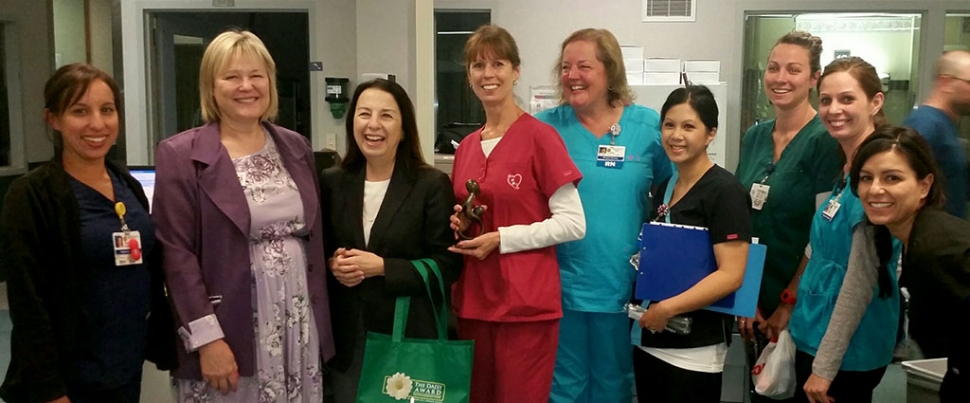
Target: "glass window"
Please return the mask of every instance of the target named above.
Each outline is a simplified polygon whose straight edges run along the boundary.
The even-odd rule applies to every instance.
[[[820,62],[823,68],[837,57],[852,56],[862,57],[876,68],[883,82],[883,90],[886,95],[884,110],[889,121],[898,124],[903,120],[917,101],[918,66],[921,14],[895,14],[823,13],[825,14],[747,15],[745,24],[744,80],[742,94],[742,132],[754,124],[774,117],[774,110],[764,93],[764,69],[769,54],[777,39],[793,30],[803,30],[820,37],[824,43]],[[813,90],[811,103],[817,105],[816,95]]]
[[[7,70],[6,51],[6,37],[4,33],[5,24],[0,23],[0,167],[10,166],[12,162],[11,148],[12,142],[11,136],[10,113],[10,106],[8,100]]]
[[[955,50],[959,50],[970,51],[970,9],[962,12],[951,12],[946,15],[945,22],[944,37],[945,35],[944,51]],[[963,116],[958,125],[960,129],[962,138],[970,141],[970,116]],[[967,147],[970,148],[970,142]]]
[[[490,23],[490,11],[435,11],[436,36],[435,34],[436,59],[436,130],[440,132],[443,127],[456,123],[484,123],[485,119],[483,107],[469,86],[464,66],[463,51],[465,43],[472,33],[481,26]]]

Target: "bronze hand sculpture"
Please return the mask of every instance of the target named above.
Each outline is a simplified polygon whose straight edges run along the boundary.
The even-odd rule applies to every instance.
[[[478,235],[474,236],[466,235],[461,229],[457,232],[460,238],[464,240],[469,240],[484,234],[484,227],[482,223],[482,215],[485,209],[484,207],[475,205],[474,200],[481,192],[479,184],[473,179],[469,179],[465,185],[466,189],[469,193],[462,205],[462,209],[461,213],[463,217],[468,223],[466,230],[472,226],[477,224],[479,230]]]

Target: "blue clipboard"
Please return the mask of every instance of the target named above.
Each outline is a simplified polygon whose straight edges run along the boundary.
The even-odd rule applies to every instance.
[[[645,300],[658,301],[675,296],[685,291],[716,270],[717,266],[709,234],[706,228],[655,222],[644,223],[641,236],[639,265],[635,291],[635,298]],[[751,244],[742,287],[737,291],[714,303],[705,309],[728,314],[750,317],[754,316],[759,293],[766,249],[765,245]]]
[[[743,317],[755,317],[760,291],[761,281],[762,279],[767,247],[761,244],[750,244],[742,286],[733,294],[735,297],[733,306],[725,307],[714,305],[704,308],[708,310]]]

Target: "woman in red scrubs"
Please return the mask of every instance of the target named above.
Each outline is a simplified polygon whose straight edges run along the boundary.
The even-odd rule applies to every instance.
[[[469,38],[464,51],[469,84],[484,106],[486,118],[485,126],[464,139],[456,152],[453,173],[453,183],[457,200],[464,201],[469,197],[466,181],[476,180],[479,190],[474,202],[476,206],[486,206],[480,222],[471,223],[457,205],[451,226],[474,238],[458,242],[450,251],[465,255],[466,268],[453,289],[453,301],[460,339],[475,339],[475,350],[471,402],[548,403],[557,348],[559,319],[562,315],[559,269],[554,245],[583,238],[585,231],[585,219],[576,185],[582,176],[571,160],[563,142],[555,129],[527,114],[515,103],[513,88],[519,77],[520,61],[515,41],[507,31],[497,26],[483,26]]]

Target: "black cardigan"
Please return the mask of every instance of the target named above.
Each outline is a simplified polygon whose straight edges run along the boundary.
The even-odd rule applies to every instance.
[[[81,288],[96,275],[94,268],[84,265],[78,201],[70,185],[58,153],[52,160],[13,182],[6,196],[0,220],[0,279],[7,282],[11,317],[13,324],[11,347],[12,359],[0,392],[0,396],[8,403],[44,402],[66,395],[75,358],[78,327],[84,314],[80,302]],[[164,287],[164,277],[161,270],[161,248],[157,243],[152,254],[147,257],[151,278],[152,298],[146,355],[161,371],[176,367],[174,322]],[[147,211],[148,203],[140,184],[121,166],[109,161],[106,166],[127,184]]]
[[[958,356],[966,359],[970,354],[970,347],[966,344],[970,335],[970,247],[970,222],[950,215],[939,209],[924,209],[918,213],[913,225],[903,261],[901,282],[910,292],[909,321],[909,331],[912,338],[917,341],[928,357]]]

